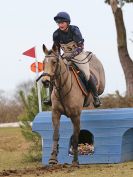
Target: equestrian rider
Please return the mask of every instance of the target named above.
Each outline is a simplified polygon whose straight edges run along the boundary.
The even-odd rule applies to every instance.
[[[59,28],[53,33],[53,38],[54,44],[58,47],[59,51],[62,49],[64,53],[63,56],[65,56],[66,60],[69,61],[74,58],[79,56],[79,58],[83,56],[82,55],[84,47],[84,40],[82,37],[82,35],[78,27],[76,26],[70,25],[71,20],[69,14],[65,12],[59,12],[54,18],[54,19],[57,24]],[[87,62],[84,64],[78,64],[76,61],[75,65],[77,65],[81,71],[82,71],[85,73],[89,89],[90,89],[93,96],[94,102],[94,106],[96,107],[100,106],[101,103],[99,98],[98,95],[96,87],[95,82],[91,76],[89,70],[89,62]],[[47,102],[46,100],[45,103]]]

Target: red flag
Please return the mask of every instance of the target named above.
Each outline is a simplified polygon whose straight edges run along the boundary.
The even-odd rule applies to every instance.
[[[35,49],[35,47],[32,48],[24,52],[23,55],[29,56],[33,58],[36,58]]]

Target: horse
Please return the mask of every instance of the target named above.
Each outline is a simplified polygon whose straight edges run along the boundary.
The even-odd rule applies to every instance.
[[[69,119],[70,117],[73,127],[72,143],[73,151],[73,156],[72,165],[76,166],[77,165],[79,164],[78,157],[78,139],[80,131],[80,117],[84,102],[85,96],[81,90],[75,78],[74,74],[68,67],[64,62],[62,57],[59,53],[57,47],[53,45],[52,49],[48,50],[46,46],[43,43],[43,51],[45,55],[44,64],[44,74],[42,80],[42,84],[43,82],[44,86],[48,86],[50,82],[53,83],[53,90],[51,95],[52,105],[52,112],[53,134],[53,142],[51,155],[49,159],[49,164],[57,164],[58,162],[59,143],[58,145],[59,137],[59,133],[60,121],[61,115],[66,115]],[[97,63],[95,58],[94,61],[91,65],[94,66],[94,72],[96,76],[97,80],[97,88],[99,93],[101,94],[104,90],[105,81],[104,72],[102,65],[98,59]],[[87,94],[91,95],[91,92]],[[98,66],[94,65],[94,64],[98,64],[96,65]]]

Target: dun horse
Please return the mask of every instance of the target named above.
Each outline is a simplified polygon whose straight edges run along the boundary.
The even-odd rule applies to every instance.
[[[73,146],[73,159],[72,164],[74,165],[78,165],[78,139],[80,131],[80,117],[85,97],[80,88],[78,84],[72,71],[71,72],[63,61],[61,55],[58,54],[58,50],[53,46],[52,50],[48,51],[45,45],[43,45],[43,50],[45,54],[44,65],[45,65],[44,70],[44,75],[42,81],[44,85],[46,85],[51,82],[52,82],[54,86],[53,89],[51,97],[52,103],[52,113],[53,131],[54,129],[53,138],[53,144],[52,149],[51,156],[49,160],[49,164],[54,164],[58,163],[57,155],[58,155],[59,148],[58,146],[59,136],[60,118],[62,114],[65,115],[70,118],[73,125],[72,148]],[[92,56],[92,63],[90,63],[90,67],[94,72],[97,79],[97,88],[100,95],[104,90],[105,81],[104,72],[101,62],[94,56]],[[90,95],[91,97],[91,93],[89,93]]]

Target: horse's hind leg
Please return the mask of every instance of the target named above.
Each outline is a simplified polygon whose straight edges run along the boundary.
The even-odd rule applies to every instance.
[[[58,150],[59,146],[58,148],[59,144],[58,146],[59,137],[59,133],[60,119],[61,114],[60,113],[56,111],[52,111],[52,120],[54,132],[53,135],[53,141],[52,152],[49,160],[49,164],[57,164],[58,163],[57,154],[58,156],[58,152],[59,148]]]
[[[78,166],[79,165],[78,158],[78,139],[80,131],[80,116],[76,116],[78,117],[75,117],[71,119],[73,124],[73,136],[72,140],[73,154],[73,158],[72,165],[74,166]]]

